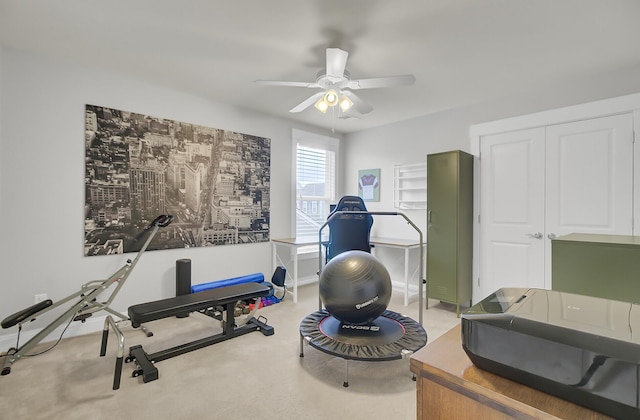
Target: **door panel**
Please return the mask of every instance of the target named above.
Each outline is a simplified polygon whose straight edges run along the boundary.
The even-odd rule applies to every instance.
[[[512,287],[540,287],[537,281],[532,281],[534,276],[529,276],[529,260],[536,250],[531,245],[529,241],[523,241],[522,243],[493,241],[490,245],[490,254],[493,259],[490,263],[494,269],[491,280],[497,284]],[[494,291],[503,286],[495,287]]]
[[[545,223],[549,234],[562,235],[575,232],[630,235],[632,220],[633,129],[632,114],[620,115],[547,127],[546,144],[547,155],[546,166],[546,190],[547,210]]]
[[[633,114],[618,115],[481,137],[480,226],[480,295],[473,298],[477,301],[501,287],[515,286],[551,288],[551,237],[577,232],[590,233],[632,235],[633,217]]]
[[[479,289],[482,296],[478,296],[474,299],[478,301],[501,287],[544,287],[544,241],[542,237],[544,230],[544,178],[539,175],[544,173],[544,128],[481,137],[481,141],[480,254],[480,282]]]
[[[547,236],[559,236],[571,233],[583,233],[632,235],[633,210],[633,120],[631,113],[546,127],[546,207],[545,224]],[[551,262],[551,242],[546,237],[546,260]],[[551,280],[551,263],[546,266],[546,277]]]

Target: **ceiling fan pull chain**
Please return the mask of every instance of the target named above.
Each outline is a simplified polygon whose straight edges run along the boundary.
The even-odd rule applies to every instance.
[[[332,127],[331,129],[332,133],[335,133],[335,129],[334,125],[335,121],[335,107],[332,107]]]

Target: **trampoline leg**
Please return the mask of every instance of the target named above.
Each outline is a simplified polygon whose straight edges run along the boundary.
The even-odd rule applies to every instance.
[[[311,340],[311,338],[307,336],[303,337],[301,334],[300,339],[300,357],[304,357],[303,345],[308,345]]]
[[[303,346],[303,338],[301,334],[300,339],[300,352],[299,357],[304,357]]]
[[[348,361],[347,359],[343,359],[345,360],[345,378],[343,383],[343,387],[347,387],[349,386],[348,375]]]

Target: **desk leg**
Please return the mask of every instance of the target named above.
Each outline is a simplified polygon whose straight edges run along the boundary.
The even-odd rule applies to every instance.
[[[405,265],[404,269],[405,279],[404,302],[404,307],[408,306],[409,302],[409,268],[410,252],[410,248],[406,247],[404,251],[405,255]]]
[[[271,273],[275,272],[277,265],[277,246],[275,242],[272,242],[272,268]]]
[[[294,303],[297,302],[297,249],[295,246],[291,246],[286,244],[280,244],[281,245],[289,250],[289,259],[286,264],[278,253],[278,246],[280,245],[275,242],[272,242],[272,271],[275,271],[276,267],[280,265],[284,266],[287,271],[287,279],[292,279],[294,287],[293,290],[293,297]],[[293,274],[289,269],[288,265],[292,260],[292,255],[295,255],[296,257],[293,261]],[[292,293],[287,286],[285,289],[285,293]],[[291,253],[293,248],[294,254]]]
[[[294,290],[294,294],[293,299],[294,303],[297,303],[298,285],[298,251],[297,247],[291,247],[293,254],[292,258],[293,260],[293,272]]]

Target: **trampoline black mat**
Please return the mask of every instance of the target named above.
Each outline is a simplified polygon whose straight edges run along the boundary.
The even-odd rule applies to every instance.
[[[369,325],[355,325],[345,324],[334,318],[327,310],[320,310],[309,315],[303,319],[300,325],[300,333],[303,338],[308,338],[309,343],[312,347],[329,354],[349,360],[380,361],[400,359],[405,356],[404,351],[415,352],[427,344],[427,333],[419,323],[410,318],[395,312],[387,310]]]

